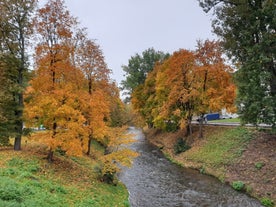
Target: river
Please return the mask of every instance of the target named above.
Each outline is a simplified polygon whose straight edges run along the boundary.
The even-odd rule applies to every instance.
[[[131,168],[123,168],[121,173],[119,174],[119,178],[126,186],[129,192],[129,200],[132,207],[258,207],[262,206],[257,200],[234,190],[229,186],[222,183],[213,177],[201,174],[197,171],[180,167],[168,161],[158,149],[147,142],[141,130],[130,126],[129,132],[135,135],[136,142],[128,146],[135,151],[139,152],[140,156],[135,159]]]

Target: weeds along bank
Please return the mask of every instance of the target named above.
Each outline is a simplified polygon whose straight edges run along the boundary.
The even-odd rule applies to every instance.
[[[262,202],[264,206],[274,206],[276,199],[276,146],[276,135],[271,132],[262,132],[252,129],[237,127],[204,126],[204,139],[199,139],[197,125],[192,128],[194,132],[192,136],[184,137],[185,131],[181,130],[174,132],[164,132],[154,129],[145,129],[146,138],[153,144],[159,147],[168,158],[173,162],[185,167],[197,169],[201,173],[208,174],[216,177],[223,182],[230,184],[234,189],[246,192],[248,194],[257,198]]]
[[[49,164],[45,158],[47,153],[44,149],[39,146],[32,147],[24,146],[22,151],[15,152],[11,149],[4,149],[0,148],[0,207],[12,206],[45,207],[72,207],[85,207],[90,206],[97,207],[108,206],[113,207],[117,206],[120,207],[129,206],[127,189],[120,182],[116,186],[101,182],[98,178],[98,174],[97,169],[99,164],[96,159],[91,159],[91,157],[85,157],[79,158],[56,155],[53,163]],[[103,153],[99,146],[93,146],[93,152],[95,157]]]

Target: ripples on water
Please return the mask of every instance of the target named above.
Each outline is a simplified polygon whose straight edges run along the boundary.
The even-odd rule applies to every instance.
[[[184,169],[168,161],[159,150],[147,143],[141,130],[131,127],[128,132],[135,134],[135,138],[137,142],[133,143],[130,148],[140,153],[140,156],[135,159],[132,168],[124,168],[119,176],[120,180],[127,186],[129,193],[129,199],[132,207],[258,207],[262,206],[258,201],[234,190],[230,187],[220,182],[216,179],[212,177],[200,174],[196,171],[189,169]]]

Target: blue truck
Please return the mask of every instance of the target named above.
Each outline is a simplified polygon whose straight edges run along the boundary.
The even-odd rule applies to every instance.
[[[220,114],[218,113],[210,113],[205,115],[204,114],[204,118],[206,119],[206,121],[216,120],[220,119]]]

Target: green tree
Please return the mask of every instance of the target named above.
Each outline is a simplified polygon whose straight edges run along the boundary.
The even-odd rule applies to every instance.
[[[0,88],[0,145],[8,145],[9,143],[9,137],[11,136],[15,136],[15,129],[14,122],[16,119],[14,111],[14,109],[16,106],[14,101],[13,100],[13,87],[14,83],[11,81],[17,78],[15,77],[11,77],[11,71],[14,70],[11,66],[12,65],[7,66],[7,60],[9,60],[9,58],[5,55],[1,54],[0,63],[0,83],[1,81]]]
[[[151,72],[149,72],[144,84],[139,85],[134,91],[132,94],[132,98],[131,102],[134,109],[143,119],[146,123],[149,128],[153,127],[154,125],[154,114],[157,110],[159,104],[163,102],[166,95],[165,91],[162,91],[162,95],[157,98],[156,97],[157,93],[156,88],[156,78],[158,71],[163,69],[166,67],[165,64],[166,60],[163,64],[156,64],[154,68]]]
[[[146,78],[148,73],[153,70],[154,66],[155,66],[156,62],[162,62],[169,57],[169,54],[160,51],[156,51],[152,48],[150,48],[141,53],[143,54],[141,55],[137,54],[129,59],[128,65],[123,65],[122,67],[124,71],[126,74],[126,79],[121,82],[122,88],[122,89],[127,90],[126,95],[130,95],[138,85],[143,84]]]
[[[199,0],[200,4],[206,12],[213,10],[216,17],[213,21],[214,32],[221,37],[228,55],[234,62],[238,68],[236,79],[238,88],[238,97],[237,102],[243,123],[249,122],[254,124],[263,123],[272,124],[275,128],[276,124],[276,37],[276,5],[275,1],[269,0],[218,0],[214,1],[206,0]]]
[[[0,105],[0,110],[2,113],[3,122],[1,121],[0,129],[4,127],[6,130],[5,136],[11,136],[15,137],[14,146],[15,150],[21,150],[21,138],[23,131],[23,94],[26,84],[25,84],[28,76],[27,47],[32,31],[31,17],[36,6],[36,0],[2,0],[0,3],[0,8],[1,12],[0,17],[0,51],[1,73],[3,74],[4,82],[8,85],[1,93],[5,96]]]

